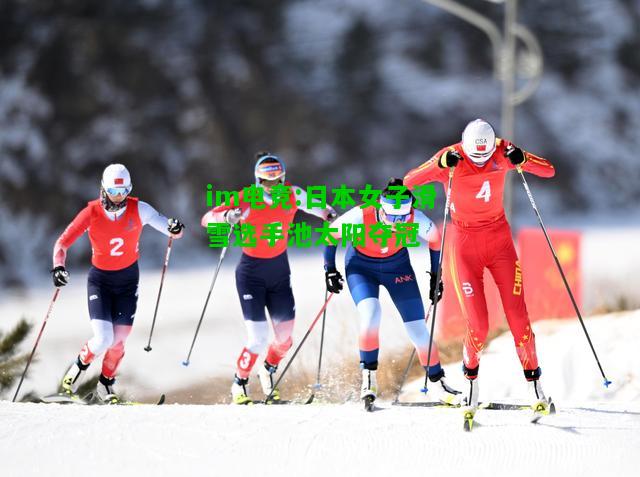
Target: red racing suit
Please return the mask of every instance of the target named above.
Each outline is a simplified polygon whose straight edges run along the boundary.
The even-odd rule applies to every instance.
[[[483,276],[484,268],[488,269],[497,285],[509,327],[514,339],[518,356],[528,379],[537,379],[539,373],[534,334],[531,328],[525,302],[521,268],[512,239],[511,230],[504,213],[503,200],[504,183],[507,172],[516,168],[505,155],[510,142],[497,138],[495,152],[483,166],[477,166],[465,155],[460,142],[442,149],[421,166],[408,172],[403,183],[410,188],[437,180],[447,186],[449,169],[440,167],[439,163],[448,150],[456,150],[463,158],[456,167],[452,181],[451,202],[452,231],[451,236],[451,255],[449,264],[455,292],[467,324],[467,331],[463,344],[463,356],[465,375],[470,379],[476,378],[479,366],[479,355],[484,346],[488,332],[488,314],[484,291]],[[523,170],[541,177],[552,177],[556,171],[550,162],[525,151],[525,161],[522,165]]]

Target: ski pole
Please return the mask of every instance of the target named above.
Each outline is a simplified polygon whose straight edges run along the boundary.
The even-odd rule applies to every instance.
[[[306,404],[311,404],[315,398],[315,394],[316,390],[319,390],[322,386],[320,382],[323,347],[325,329],[326,311],[326,306],[323,311],[322,320],[321,335],[319,355],[316,382],[313,386],[311,394],[305,403]],[[325,290],[325,303],[328,298],[328,290]]]
[[[447,221],[450,210],[452,182],[454,171],[453,167],[449,169],[448,185],[445,206],[443,226],[443,231],[441,241],[440,254],[438,266],[436,274],[436,288],[434,295],[431,329],[427,358],[427,368],[425,378],[425,385],[423,390],[424,394],[428,392],[428,382],[430,370],[430,360],[434,336],[435,324],[438,299],[438,290],[442,274],[442,268]]]
[[[182,362],[183,366],[189,366],[190,362],[190,357],[192,353],[196,339],[198,335],[205,313],[206,309],[219,273],[220,268],[229,246],[229,244],[222,249],[215,271],[205,302],[191,345],[188,355],[185,361]],[[232,225],[230,232],[227,237],[227,241],[229,241],[234,229]]]
[[[413,347],[409,359],[406,366],[400,383],[397,389],[395,397],[393,403],[395,404],[399,402],[399,397],[402,391],[404,385],[414,361],[416,352],[415,347]]]
[[[311,332],[321,315],[322,316],[326,309],[330,300],[333,297],[334,293],[329,293],[328,297],[325,301],[322,307],[314,319],[312,323],[288,362],[281,375],[277,380],[268,396],[266,397],[265,402],[269,402],[273,394],[274,390],[276,390],[278,385],[286,373],[299,351]]]
[[[161,275],[160,285],[155,307],[149,338],[148,343],[144,350],[148,352],[152,350],[151,341],[153,333],[157,315],[159,304],[160,299],[163,287],[163,283],[165,275],[168,265],[173,241],[173,237],[169,237],[169,239],[163,267]]]
[[[395,397],[393,403],[395,404],[399,402],[399,397],[401,393],[409,373],[410,369],[412,368],[413,362],[415,358],[416,352],[416,348],[412,346],[412,351],[402,376],[401,381],[396,391]],[[430,314],[432,304],[430,304],[425,317],[425,327],[427,321]]]
[[[29,357],[14,395],[12,402],[15,402],[18,395],[20,389],[22,385],[28,369],[34,356],[45,327],[48,319],[50,315],[54,304],[60,292],[60,288],[56,288],[52,299],[49,305],[48,309],[31,353]]]
[[[596,362],[600,372],[604,380],[604,386],[607,387],[611,384],[611,381],[607,379],[591,340],[580,311],[565,275],[562,267],[555,251],[534,199],[523,172],[521,165],[515,166],[521,178],[524,187],[532,207],[536,215],[556,264],[572,303]]]

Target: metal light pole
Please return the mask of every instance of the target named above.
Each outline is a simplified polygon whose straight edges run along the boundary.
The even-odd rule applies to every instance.
[[[514,32],[514,26],[517,16],[517,0],[507,0],[505,4],[504,27],[502,51],[502,67],[501,76],[503,88],[502,97],[501,122],[502,136],[510,140],[514,140],[514,108],[513,97],[515,86],[515,66],[516,38]]]
[[[514,34],[514,26],[517,19],[517,0],[506,0],[505,6],[504,23],[504,41],[502,49],[502,59],[503,63],[502,80],[502,84],[501,133],[502,137],[515,142],[514,132],[515,124],[515,106],[513,102],[513,97],[515,86],[515,68],[516,38]],[[510,220],[512,217],[513,206],[512,195],[513,183],[511,179],[511,174],[507,174],[505,178],[504,191],[504,205],[506,217]]]
[[[540,45],[533,33],[524,26],[517,23],[517,14],[518,0],[484,0],[493,3],[505,3],[504,25],[502,34],[494,22],[472,9],[457,3],[452,0],[423,0],[424,2],[438,7],[470,23],[483,31],[488,36],[492,46],[494,63],[494,76],[502,82],[501,127],[500,136],[515,142],[515,107],[530,97],[536,90],[541,80],[543,69],[543,59]],[[506,215],[510,218],[512,214],[512,188],[509,174],[507,175],[504,192],[504,204]],[[516,91],[517,71],[528,81],[520,90]],[[522,41],[526,49],[520,57],[516,57],[518,39]]]

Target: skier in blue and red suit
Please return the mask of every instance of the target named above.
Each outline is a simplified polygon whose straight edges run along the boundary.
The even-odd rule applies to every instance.
[[[379,299],[380,286],[385,287],[401,316],[408,334],[417,352],[421,364],[425,369],[429,368],[430,381],[439,384],[433,387],[434,393],[439,400],[449,404],[458,404],[460,393],[446,384],[436,345],[432,347],[430,363],[427,362],[430,337],[425,321],[425,309],[407,248],[396,240],[398,224],[416,224],[417,235],[428,244],[431,264],[429,297],[432,301],[442,299],[442,283],[436,287],[436,271],[440,254],[440,234],[431,220],[423,213],[413,207],[414,197],[404,187],[401,179],[391,179],[380,197],[380,209],[372,205],[363,208],[359,206],[352,208],[334,222],[331,227],[339,230],[332,235],[339,240],[342,236],[344,224],[350,226],[364,224],[365,242],[354,246],[350,243],[345,258],[346,279],[360,317],[360,334],[359,343],[362,374],[361,398],[373,400],[377,395],[376,371],[378,367],[379,333],[381,310]],[[326,246],[325,251],[325,275],[328,290],[338,294],[342,288],[342,277],[335,265],[336,246]],[[372,238],[369,232],[379,224],[386,224],[392,231],[386,244]]]

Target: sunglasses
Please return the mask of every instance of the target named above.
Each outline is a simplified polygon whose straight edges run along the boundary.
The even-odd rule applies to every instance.
[[[273,186],[279,184],[283,184],[284,182],[284,178],[272,179],[258,178],[258,181],[260,185]]]
[[[130,193],[131,189],[130,187],[115,187],[111,188],[107,188],[105,189],[106,193],[113,196],[124,195],[126,196]]]
[[[388,222],[392,223],[396,223],[405,222],[408,220],[409,216],[408,214],[406,215],[396,215],[386,214],[385,212],[385,218]]]
[[[410,215],[411,214],[389,214],[382,209],[380,209],[380,212],[381,218],[390,223],[401,223],[405,222],[409,219]]]

